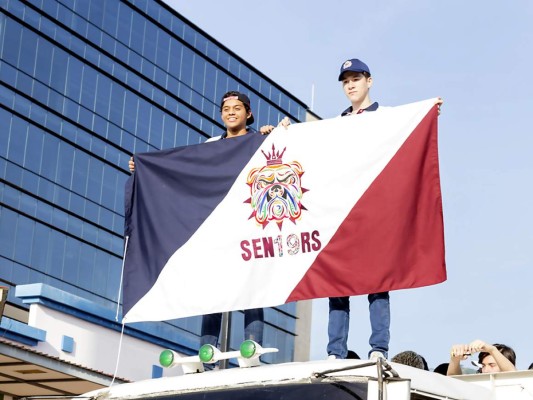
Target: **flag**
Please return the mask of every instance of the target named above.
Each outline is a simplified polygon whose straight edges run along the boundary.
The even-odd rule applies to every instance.
[[[124,322],[158,321],[225,311],[273,306],[296,300],[364,294],[438,284],[446,279],[442,209],[438,161],[437,112],[434,99],[395,107],[380,107],[377,111],[277,128],[268,136],[256,134],[135,156],[136,172],[128,183],[126,198],[126,233],[128,244],[124,265]]]

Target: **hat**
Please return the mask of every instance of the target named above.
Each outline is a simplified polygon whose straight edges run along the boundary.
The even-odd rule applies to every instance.
[[[338,80],[342,82],[342,77],[344,73],[345,72],[349,71],[354,72],[365,72],[369,75],[371,75],[368,66],[363,62],[358,59],[351,59],[346,61],[341,65],[340,72]]]
[[[246,95],[236,91],[226,93],[222,98],[220,107],[222,111],[223,104],[228,100],[232,100],[232,99],[241,101],[250,112],[251,113],[250,99]],[[254,118],[252,113],[247,119],[246,122],[247,125],[251,125],[254,121]]]

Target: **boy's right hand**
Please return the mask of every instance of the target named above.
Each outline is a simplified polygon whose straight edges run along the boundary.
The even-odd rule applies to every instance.
[[[458,344],[452,346],[450,353],[452,359],[455,358],[455,359],[464,360],[471,355],[471,350],[469,345],[463,344]]]
[[[272,125],[266,125],[261,127],[259,131],[263,135],[271,133],[276,127]],[[290,124],[290,120],[289,117],[285,117],[278,123],[277,127],[284,127],[286,130]]]

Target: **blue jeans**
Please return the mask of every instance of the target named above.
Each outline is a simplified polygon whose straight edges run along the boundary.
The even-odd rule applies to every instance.
[[[264,323],[264,311],[261,307],[257,309],[244,310],[244,336],[245,340],[253,340],[262,346]],[[200,345],[210,344],[216,347],[217,345],[221,329],[222,313],[203,315],[202,321]]]
[[[328,333],[329,341],[327,347],[327,351],[328,355],[334,355],[338,358],[346,358],[348,351],[347,344],[349,328],[349,320],[350,308],[349,297],[335,297],[329,299],[329,312]],[[380,351],[387,359],[390,337],[390,301],[388,292],[382,292],[368,295],[370,319],[372,332],[369,341],[371,349],[369,354],[374,351]]]

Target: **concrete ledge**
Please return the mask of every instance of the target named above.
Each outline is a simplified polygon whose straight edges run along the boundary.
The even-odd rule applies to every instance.
[[[0,336],[5,338],[11,340],[25,344],[29,346],[36,346],[40,342],[44,342],[46,339],[46,331],[20,322],[6,317],[3,317],[0,324]]]

